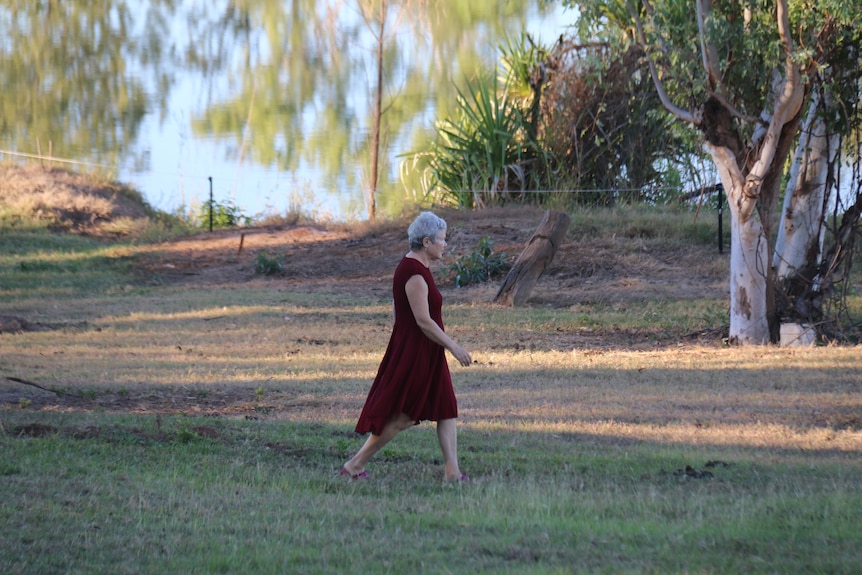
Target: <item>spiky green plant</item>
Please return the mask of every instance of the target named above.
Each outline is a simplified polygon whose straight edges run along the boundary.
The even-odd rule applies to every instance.
[[[544,152],[526,137],[526,121],[523,113],[504,86],[502,92],[495,81],[486,77],[481,77],[468,84],[466,92],[458,90],[458,111],[455,119],[446,119],[437,123],[438,138],[428,152],[414,154],[414,163],[424,162],[423,186],[426,194],[435,196],[435,200],[463,207],[480,207],[496,203],[511,193],[531,189],[533,166],[539,161],[544,162]]]

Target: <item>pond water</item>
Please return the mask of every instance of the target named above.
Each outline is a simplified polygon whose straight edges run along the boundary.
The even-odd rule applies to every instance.
[[[380,19],[362,17],[363,0],[168,0],[40,1],[0,0],[0,80],[0,159],[15,158],[11,153],[48,155],[81,163],[67,166],[101,166],[141,191],[152,205],[167,212],[196,209],[212,195],[217,202],[235,205],[242,214],[257,217],[294,210],[339,220],[367,218],[366,189],[368,179],[371,103],[377,76],[376,53]],[[405,189],[399,174],[404,154],[421,149],[433,135],[433,123],[455,104],[455,85],[497,64],[500,43],[525,31],[542,44],[550,44],[573,23],[576,15],[547,0],[440,0],[436,2],[395,2],[383,23],[384,79],[383,151],[385,159],[377,198],[380,212],[397,212],[405,199],[421,192]]]

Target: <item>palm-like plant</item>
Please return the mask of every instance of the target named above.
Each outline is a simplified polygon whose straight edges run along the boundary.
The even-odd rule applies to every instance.
[[[457,205],[461,207],[480,208],[504,199],[512,193],[526,190],[535,183],[531,178],[531,165],[544,154],[529,137],[525,117],[516,99],[510,98],[506,85],[501,88],[492,78],[481,77],[468,84],[466,92],[458,90],[457,118],[439,121],[436,126],[438,137],[429,151],[413,154],[414,166],[424,163],[422,184],[426,195],[436,195],[436,200]]]

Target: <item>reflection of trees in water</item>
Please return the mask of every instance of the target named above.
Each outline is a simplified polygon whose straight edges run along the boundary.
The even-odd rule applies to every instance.
[[[113,160],[136,140],[142,119],[149,111],[165,109],[167,94],[174,79],[162,69],[169,50],[160,40],[167,36],[168,22],[163,12],[173,10],[173,0],[152,1],[145,14],[134,14],[121,0],[44,2],[25,2],[14,0],[0,0],[0,20],[5,38],[0,44],[0,135],[4,147],[26,152],[36,151],[38,141],[46,154],[49,141],[54,154],[94,160]]]
[[[248,2],[240,8],[234,6],[198,27],[192,36],[201,39],[190,43],[194,62],[213,67],[235,79],[237,87],[227,99],[209,104],[205,113],[193,120],[193,133],[235,141],[234,159],[296,172],[302,162],[325,173],[325,186],[357,192],[351,201],[362,205],[361,185],[367,185],[372,146],[373,102],[377,74],[376,31],[381,29],[362,18],[362,13],[381,13],[368,9],[368,0],[295,0],[284,3]],[[431,118],[455,103],[453,83],[466,81],[495,52],[495,39],[503,36],[505,28],[519,29],[535,0],[506,2],[502,15],[499,2],[490,0],[382,1],[392,6],[385,28],[383,54],[380,179],[381,208],[394,207],[401,195],[398,175],[392,173],[391,157],[412,149],[430,137]],[[399,20],[402,5],[409,3],[410,18]]]
[[[194,135],[217,138],[229,146],[230,161],[252,162],[292,173],[307,165],[325,174],[327,188],[356,191],[355,203],[362,204],[361,187],[372,145],[368,134],[373,121],[372,92],[376,77],[377,57],[373,29],[361,16],[361,7],[380,1],[399,7],[409,2],[410,18],[388,22],[383,54],[380,183],[382,209],[401,193],[398,175],[392,173],[392,158],[428,140],[432,120],[454,105],[454,84],[466,81],[484,63],[493,62],[497,40],[508,30],[518,32],[539,0],[514,0],[502,4],[495,0],[295,0],[272,2],[261,0],[205,1],[151,0],[133,8],[121,0],[45,2],[0,1],[0,20],[6,36],[0,44],[0,134],[1,148],[35,153],[37,138],[46,154],[49,140],[57,156],[115,164],[133,151],[144,116],[155,113],[162,120],[170,115],[169,96],[180,75],[196,75],[204,80],[204,112],[191,120]]]

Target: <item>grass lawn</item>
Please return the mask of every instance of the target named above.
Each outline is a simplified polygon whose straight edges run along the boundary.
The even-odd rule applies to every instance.
[[[359,442],[344,424],[283,421],[257,422],[216,419],[93,414],[26,414],[5,412],[0,465],[4,497],[0,542],[4,551],[0,567],[6,573],[332,573],[374,570],[395,573],[570,573],[855,573],[862,563],[858,515],[862,506],[859,455],[841,448],[832,450],[661,442],[573,432],[530,431],[478,421],[461,428],[461,455],[475,480],[465,485],[442,485],[435,437],[428,425],[404,434],[373,463],[371,481],[351,481],[333,476],[340,463]],[[708,476],[697,478],[682,472],[688,464]]]
[[[0,235],[0,316],[26,317],[45,329],[0,334],[0,574],[327,573],[861,573],[862,562],[862,348],[850,345],[727,348],[718,342],[665,344],[644,348],[573,343],[572,334],[599,334],[596,339],[648,328],[652,316],[664,332],[715,328],[714,302],[642,301],[628,308],[654,311],[628,314],[618,305],[535,306],[513,310],[459,297],[444,310],[448,330],[473,353],[476,364],[463,369],[450,360],[460,407],[459,448],[462,468],[474,481],[443,485],[441,457],[432,424],[425,423],[400,435],[369,464],[370,481],[350,481],[335,474],[364,439],[351,431],[388,339],[390,309],[386,295],[347,296],[336,288],[287,289],[276,279],[217,285],[142,285],[133,275],[136,248],[34,233],[38,243],[8,230]]]

